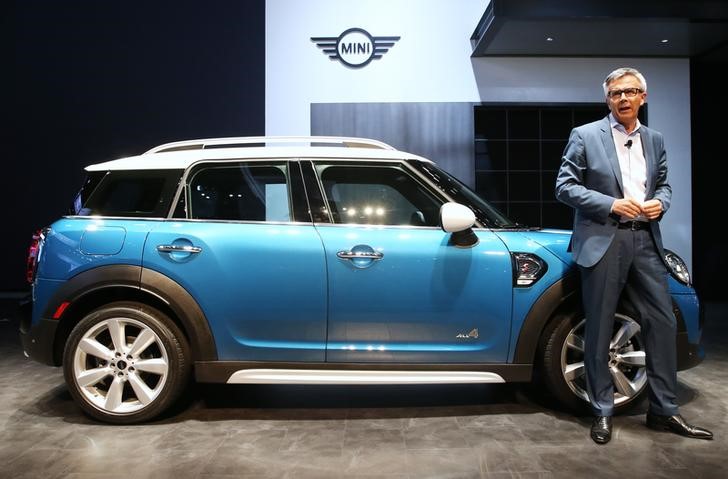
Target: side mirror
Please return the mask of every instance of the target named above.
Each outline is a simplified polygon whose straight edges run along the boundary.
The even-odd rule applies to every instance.
[[[471,209],[461,204],[452,202],[449,202],[442,205],[440,212],[440,224],[443,230],[452,234],[450,239],[450,243],[457,247],[471,247],[476,245],[480,241],[471,228],[475,222],[475,215]]]

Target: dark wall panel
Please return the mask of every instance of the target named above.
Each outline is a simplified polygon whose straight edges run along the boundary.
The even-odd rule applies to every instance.
[[[468,185],[474,186],[473,103],[328,103],[311,105],[311,135],[366,137],[383,141],[401,150],[410,152],[430,159]]]
[[[26,251],[33,232],[63,214],[84,178],[83,166],[145,151],[152,146],[174,140],[220,136],[264,135],[265,129],[265,0],[206,2],[183,0],[172,2],[128,2],[10,0],[0,17],[0,32],[5,62],[0,80],[4,95],[2,141],[3,228],[0,237],[0,291],[27,290],[24,280]]]
[[[728,163],[725,158],[725,122],[714,119],[724,117],[728,108],[728,95],[724,94],[725,82],[723,76],[715,73],[725,70],[728,65],[728,44],[709,55],[691,60],[691,107],[693,204],[693,247],[694,281],[696,288],[702,300],[726,302],[725,273],[728,269],[728,250],[725,235],[720,232],[724,223],[723,206],[723,193],[728,182]]]

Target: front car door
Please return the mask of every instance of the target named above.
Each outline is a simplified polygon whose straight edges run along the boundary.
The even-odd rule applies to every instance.
[[[449,244],[450,236],[439,227],[439,209],[446,199],[403,162],[361,162],[351,163],[320,160],[302,166],[312,169],[322,193],[330,223],[317,223],[316,228],[323,240],[328,268],[328,327],[326,360],[330,362],[414,362],[431,363],[506,362],[511,323],[512,275],[511,257],[500,239],[488,230],[478,230],[479,244],[470,248],[460,248]]]

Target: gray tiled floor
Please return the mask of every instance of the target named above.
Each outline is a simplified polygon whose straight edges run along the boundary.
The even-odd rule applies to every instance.
[[[523,388],[513,385],[483,386],[339,387],[230,386],[197,388],[174,414],[152,424],[130,427],[109,426],[92,422],[79,412],[64,387],[61,370],[31,362],[22,355],[17,335],[17,322],[8,299],[0,301],[0,322],[0,478],[117,478],[121,479],[166,478],[383,478],[402,479],[439,478],[728,478],[728,304],[706,304],[708,317],[704,340],[708,357],[699,367],[679,373],[681,410],[689,420],[711,428],[716,435],[715,441],[690,440],[667,433],[655,433],[644,426],[644,407],[616,418],[614,440],[606,446],[597,446],[588,439],[589,419],[549,409]]]

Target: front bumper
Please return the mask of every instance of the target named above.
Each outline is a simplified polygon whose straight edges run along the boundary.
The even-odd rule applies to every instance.
[[[705,352],[703,347],[699,344],[689,343],[687,332],[678,332],[676,338],[677,360],[677,368],[679,371],[689,369],[696,366],[702,362],[705,357]]]
[[[673,310],[677,323],[676,348],[677,358],[677,370],[684,370],[689,369],[701,363],[705,357],[705,352],[701,344],[702,335],[704,324],[704,309],[695,292],[691,287],[679,284],[673,280],[673,288],[683,288],[679,291],[672,291]]]

